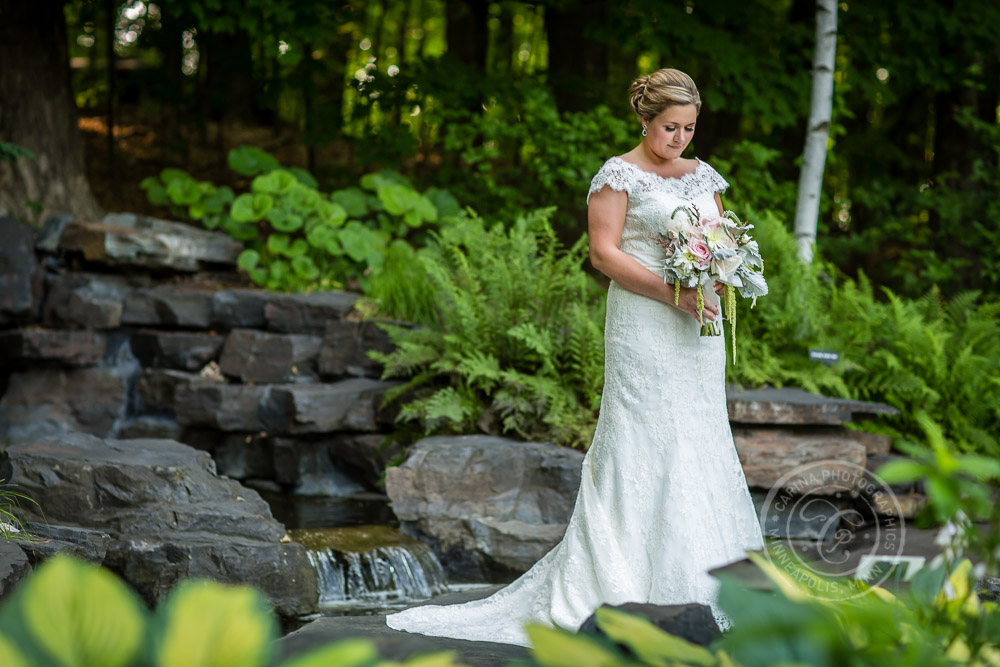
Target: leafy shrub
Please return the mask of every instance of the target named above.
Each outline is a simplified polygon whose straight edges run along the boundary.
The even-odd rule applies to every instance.
[[[385,367],[385,377],[405,377],[410,379],[388,397],[409,396],[400,413],[401,420],[418,422],[427,432],[482,432],[548,440],[564,445],[587,446],[593,433],[603,380],[603,301],[599,287],[581,268],[588,249],[585,236],[568,250],[560,250],[549,220],[553,209],[542,209],[519,217],[509,230],[499,223],[489,227],[477,216],[441,231],[415,258],[425,275],[433,309],[417,328],[385,326],[397,348],[392,354],[373,354]]]
[[[229,165],[243,176],[253,176],[249,191],[236,196],[230,188],[199,181],[179,169],[165,169],[158,178],[147,178],[141,183],[152,203],[170,206],[174,212],[201,221],[209,229],[219,228],[247,245],[238,262],[254,282],[273,290],[298,291],[342,285],[350,279],[366,287],[371,276],[382,272],[388,246],[394,242],[418,241],[429,227],[441,224],[460,212],[456,201],[446,190],[432,189],[421,195],[405,178],[391,171],[363,176],[360,188],[350,187],[326,195],[318,190],[317,182],[305,170],[281,168],[277,161],[263,150],[244,146],[230,152]]]
[[[27,667],[31,665],[61,665],[79,667],[253,667],[273,664],[279,625],[264,595],[249,586],[229,586],[206,580],[185,580],[177,586],[152,615],[138,597],[111,572],[67,554],[57,554],[32,573],[0,607],[0,663],[6,667]],[[374,667],[380,663],[374,643],[366,640],[342,640],[280,663],[284,667],[319,667],[323,665],[340,665],[344,667]],[[443,653],[402,663],[449,666],[455,664],[449,654]]]

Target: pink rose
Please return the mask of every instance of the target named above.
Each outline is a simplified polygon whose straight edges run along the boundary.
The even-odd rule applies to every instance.
[[[713,229],[721,226],[721,220],[718,216],[713,218],[703,218],[700,223],[702,227]]]
[[[691,254],[697,261],[701,269],[707,267],[712,257],[711,253],[707,244],[702,239],[692,239],[689,243],[689,249]]]

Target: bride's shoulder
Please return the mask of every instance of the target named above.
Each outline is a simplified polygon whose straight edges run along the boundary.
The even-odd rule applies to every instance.
[[[631,193],[635,175],[632,165],[618,156],[608,158],[593,177],[587,196],[588,204],[590,196],[607,186],[614,190]]]
[[[695,172],[701,172],[701,176],[698,180],[709,188],[713,192],[723,193],[728,189],[729,185],[728,181],[707,162],[699,158],[695,158],[696,164]]]

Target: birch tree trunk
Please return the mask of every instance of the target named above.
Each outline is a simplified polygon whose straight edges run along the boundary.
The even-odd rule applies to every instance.
[[[810,113],[799,183],[794,228],[800,258],[807,263],[812,261],[818,221],[820,199],[832,110],[837,28],[837,0],[816,0],[816,45],[813,63]]]

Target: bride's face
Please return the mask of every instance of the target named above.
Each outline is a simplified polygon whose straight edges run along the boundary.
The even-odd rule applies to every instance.
[[[677,105],[668,107],[653,119],[647,123],[647,135],[644,139],[648,148],[656,155],[665,159],[679,158],[692,139],[694,134],[697,117],[697,108],[693,105]]]

